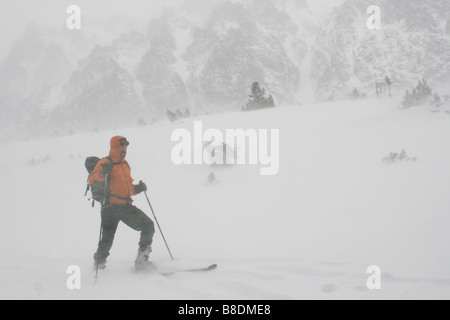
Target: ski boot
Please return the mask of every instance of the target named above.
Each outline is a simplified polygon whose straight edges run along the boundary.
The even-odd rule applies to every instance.
[[[155,269],[155,267],[153,263],[149,261],[149,256],[151,252],[151,247],[148,247],[143,249],[139,249],[137,257],[135,262],[134,269],[135,272],[140,272],[145,273],[150,272]]]

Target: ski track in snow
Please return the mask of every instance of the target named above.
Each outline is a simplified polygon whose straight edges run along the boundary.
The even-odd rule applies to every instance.
[[[251,113],[233,113],[187,120],[175,124],[161,123],[146,127],[94,134],[76,134],[72,136],[2,145],[5,156],[0,160],[1,189],[0,262],[0,299],[199,299],[450,299],[449,223],[450,155],[448,144],[450,116],[444,113],[437,114],[420,107],[400,112],[393,101],[387,101],[341,102],[310,106],[285,108]],[[171,262],[158,229],[155,234],[152,258],[161,271],[203,267],[217,262],[218,268],[211,272],[139,275],[133,274],[130,268],[137,252],[138,233],[120,224],[108,265],[95,284],[92,257],[98,241],[99,207],[92,209],[84,196],[86,173],[83,165],[85,157],[107,155],[110,136],[124,134],[131,142],[128,157],[134,179],[147,181],[151,201],[176,260]],[[174,166],[170,160],[171,144],[170,137],[174,129],[181,127],[192,129],[194,120],[202,120],[205,128],[280,128],[280,173],[272,178],[259,176],[259,167],[246,166],[214,170],[206,166]],[[366,270],[369,265],[379,265],[382,271],[382,290],[368,291]],[[415,163],[384,164],[381,158],[404,149],[419,160]],[[81,290],[67,290],[67,270],[73,264],[81,267]],[[134,203],[152,217],[144,198],[137,196]],[[205,186],[206,178],[213,171],[218,179],[217,185]]]

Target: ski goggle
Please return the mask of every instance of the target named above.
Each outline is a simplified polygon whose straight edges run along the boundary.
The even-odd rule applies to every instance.
[[[128,142],[126,138],[122,138],[121,140],[120,138],[120,145],[123,146],[129,146],[130,143]]]

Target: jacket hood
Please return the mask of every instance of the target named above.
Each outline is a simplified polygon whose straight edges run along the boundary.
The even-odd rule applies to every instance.
[[[116,136],[112,138],[110,142],[110,152],[109,156],[113,159],[114,162],[121,162],[125,160],[126,155],[122,156],[121,144],[121,140],[126,138],[122,136]]]

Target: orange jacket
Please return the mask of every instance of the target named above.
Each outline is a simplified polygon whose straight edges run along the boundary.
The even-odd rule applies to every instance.
[[[122,153],[120,144],[120,140],[125,137],[118,136],[111,139],[111,147],[109,156],[113,161],[114,165],[109,178],[109,188],[110,192],[109,203],[115,205],[125,205],[133,203],[131,196],[136,195],[132,177],[131,176],[131,170]],[[110,162],[109,158],[105,158],[100,160],[89,178],[89,183],[91,186],[94,181],[104,182],[106,177],[101,174],[103,167],[102,165]]]

